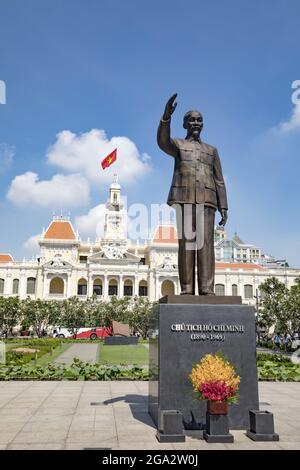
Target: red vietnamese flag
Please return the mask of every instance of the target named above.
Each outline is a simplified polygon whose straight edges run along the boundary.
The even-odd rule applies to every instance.
[[[101,163],[102,167],[103,170],[108,167],[117,160],[117,148],[113,150],[108,156],[103,159]]]

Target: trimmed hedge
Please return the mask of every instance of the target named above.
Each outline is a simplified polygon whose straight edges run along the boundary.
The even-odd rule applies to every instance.
[[[259,352],[257,354],[257,364],[264,363],[262,362],[269,361],[267,362],[271,361],[275,363],[281,363],[279,364],[286,363],[288,364],[291,363],[291,359],[288,357],[284,355],[280,354],[276,354]]]
[[[148,371],[136,366],[129,368],[124,368],[117,366],[106,367],[96,364],[85,363],[75,358],[72,364],[70,367],[53,364],[47,364],[42,366],[29,364],[15,365],[0,365],[0,381],[15,380],[97,380],[101,381],[118,380],[148,380]]]

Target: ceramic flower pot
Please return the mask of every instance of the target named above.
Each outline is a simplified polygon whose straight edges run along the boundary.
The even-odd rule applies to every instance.
[[[218,415],[227,415],[228,413],[228,402],[226,401],[216,401],[208,400],[207,405],[207,411],[209,414]]]
[[[30,336],[30,331],[28,330],[22,330],[20,334],[22,335],[20,336]]]

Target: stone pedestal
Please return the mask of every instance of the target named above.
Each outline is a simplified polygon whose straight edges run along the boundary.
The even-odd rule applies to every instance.
[[[255,320],[253,307],[241,305],[235,296],[235,303],[229,303],[230,297],[219,304],[222,298],[210,297],[206,304],[204,296],[191,296],[193,303],[187,303],[187,296],[172,296],[172,301],[178,303],[167,303],[166,298],[154,309],[151,325],[151,337],[149,351],[149,411],[159,430],[163,432],[162,412],[169,410],[176,410],[182,413],[184,429],[197,431],[206,429],[206,402],[195,398],[191,383],[188,378],[194,364],[200,361],[205,354],[220,351],[234,364],[241,378],[239,404],[229,406],[229,413],[228,417],[230,429],[249,429],[249,410],[258,409],[258,390],[256,361]],[[202,303],[196,303],[197,298]]]
[[[228,415],[213,415],[206,412],[206,429],[203,434],[204,439],[209,443],[232,443],[234,440],[233,435],[229,434]]]
[[[247,436],[251,439],[255,441],[279,441],[279,436],[274,430],[274,420],[273,415],[270,411],[254,410],[250,410],[249,414],[250,418],[250,429],[247,430]]]
[[[170,442],[185,442],[185,436],[183,432],[183,425],[182,414],[178,411],[168,410],[170,411],[163,411],[161,414],[162,427],[163,431],[158,430],[156,436],[159,442],[165,443]]]

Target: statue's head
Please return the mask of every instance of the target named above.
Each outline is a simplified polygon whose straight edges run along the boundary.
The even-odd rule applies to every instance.
[[[201,113],[196,110],[192,110],[185,113],[183,120],[183,128],[187,130],[187,137],[191,137],[196,138],[198,139],[203,127],[203,117]]]

